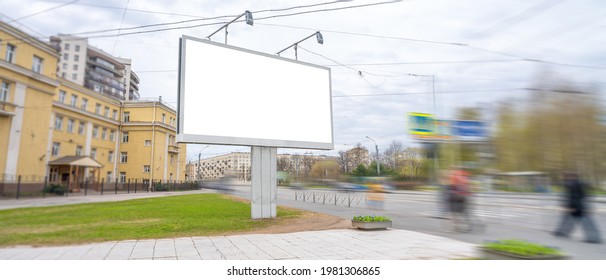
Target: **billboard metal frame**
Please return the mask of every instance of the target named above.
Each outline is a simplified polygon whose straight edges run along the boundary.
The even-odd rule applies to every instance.
[[[307,149],[330,150],[334,149],[334,134],[332,104],[332,89],[331,72],[330,68],[277,56],[237,47],[214,42],[204,39],[184,35],[180,38],[179,45],[179,73],[178,98],[177,105],[178,109],[177,128],[177,142],[181,143],[202,144],[234,145],[243,146],[253,146],[283,148],[296,148]],[[189,40],[248,53],[269,58],[325,70],[328,72],[328,83],[329,89],[328,99],[330,122],[330,143],[326,142],[298,141],[294,140],[272,139],[253,138],[230,136],[188,134],[184,133],[184,117],[184,113],[186,98],[184,90],[185,81],[186,57],[186,45],[185,40]]]

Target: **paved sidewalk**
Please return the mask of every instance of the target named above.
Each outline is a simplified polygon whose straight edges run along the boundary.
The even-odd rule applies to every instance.
[[[257,234],[226,236],[176,238],[172,239],[130,240],[71,246],[33,248],[24,246],[9,248],[0,248],[0,260],[250,260],[280,260],[291,259],[314,260],[360,260],[369,259],[373,260],[446,259],[463,259],[477,257],[478,252],[476,245],[436,236],[410,231],[393,229],[381,231],[363,231],[351,229],[313,231],[279,234]]]
[[[54,247],[36,247],[24,246],[0,248],[0,260],[138,260],[174,259],[197,260],[240,260],[257,259],[261,260],[300,259],[320,260],[365,259],[379,260],[400,259],[463,259],[477,256],[476,245],[442,237],[410,231],[393,229],[381,231],[361,231],[353,229],[313,231],[279,234],[251,234],[243,235],[141,240],[131,240],[107,242],[83,245]],[[196,190],[194,191],[141,193],[81,196],[56,197],[0,201],[0,210],[27,207],[34,207],[84,203],[128,200],[152,197],[214,192],[210,190]]]

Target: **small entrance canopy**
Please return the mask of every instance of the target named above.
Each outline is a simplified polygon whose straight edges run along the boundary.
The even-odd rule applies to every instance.
[[[49,162],[50,167],[51,166],[66,165],[72,166],[89,167],[97,168],[101,168],[105,165],[103,165],[97,161],[87,156],[65,156]]]
[[[94,182],[96,177],[99,183],[100,174],[100,170],[104,165],[93,159],[87,156],[65,156],[49,162],[49,167],[57,167],[66,171],[69,167],[69,174],[67,179],[68,187],[68,191],[73,191],[78,192],[80,189],[80,183],[86,179],[88,174],[84,173],[86,168],[92,168],[93,170],[92,178]]]

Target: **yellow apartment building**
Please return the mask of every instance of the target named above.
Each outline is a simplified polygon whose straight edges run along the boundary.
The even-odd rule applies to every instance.
[[[140,178],[145,183],[150,183],[149,179],[160,180],[185,180],[186,168],[186,144],[176,144],[176,111],[161,101],[153,101],[134,100],[123,102],[121,125],[119,164],[119,177],[121,181],[127,178]]]
[[[59,84],[56,74],[58,53],[46,43],[30,36],[19,29],[0,21],[0,172],[2,180],[14,180],[16,175],[22,175],[25,180],[40,180],[45,176],[49,159],[47,154],[50,135],[49,127],[51,120],[53,98]]]
[[[124,95],[108,94],[104,91],[95,91],[75,82],[57,76],[59,51],[48,44],[32,37],[13,26],[0,21],[0,81],[2,87],[0,93],[0,181],[14,181],[20,174],[25,180],[42,181],[45,176],[49,182],[70,183],[70,189],[77,191],[83,182],[117,182],[124,183],[136,179],[140,182],[154,180],[185,181],[185,164],[186,146],[175,144],[176,128],[176,110],[161,101],[125,100]],[[118,63],[123,60],[107,56],[101,57],[106,61]],[[118,71],[113,71],[117,80],[123,78]],[[97,58],[105,53],[96,52]]]

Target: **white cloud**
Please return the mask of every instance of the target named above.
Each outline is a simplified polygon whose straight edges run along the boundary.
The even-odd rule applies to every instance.
[[[332,66],[333,95],[364,95],[394,93],[414,93],[418,94],[374,97],[333,98],[334,137],[337,150],[360,141],[372,148],[365,136],[380,138],[401,131],[405,134],[379,140],[387,146],[393,138],[411,141],[406,137],[404,115],[408,111],[433,112],[432,82],[426,77],[412,77],[405,74],[435,75],[436,109],[440,117],[451,118],[458,107],[493,104],[501,99],[513,96],[524,97],[527,93],[517,89],[529,86],[548,69],[580,86],[593,85],[603,86],[602,78],[606,70],[522,61],[502,62],[516,58],[491,52],[501,52],[519,57],[572,64],[606,67],[606,54],[603,50],[606,40],[605,2],[597,0],[560,1],[532,0],[451,1],[445,0],[405,1],[394,4],[259,20],[267,16],[377,2],[357,1],[277,12],[253,13],[256,23],[252,27],[240,22],[229,26],[228,44],[272,54],[318,30],[324,34],[324,45],[319,45],[312,39],[301,43],[301,47],[344,64],[404,62],[435,62],[439,63],[351,66],[351,68]],[[183,34],[204,38],[220,26],[201,26],[195,28],[104,38],[90,38],[90,43],[107,51],[115,47],[114,54],[132,59],[134,69],[141,78],[141,96],[146,97],[163,96],[164,101],[175,102],[177,93],[177,72],[148,72],[176,70],[178,62],[178,38]],[[190,20],[195,16],[206,17],[240,14],[246,10],[255,11],[321,3],[317,0],[293,1],[193,1],[131,0],[122,27]],[[124,7],[126,0],[101,1],[83,1],[24,19],[22,23],[46,35],[87,31],[119,27],[124,10],[90,6]],[[13,18],[22,17],[69,1],[4,0],[0,4],[0,11]],[[299,60],[324,65],[335,65],[336,63],[299,48]],[[208,154],[242,147],[204,149]],[[219,32],[211,38],[222,43],[225,33]],[[212,20],[170,26],[184,26],[221,21]],[[283,56],[293,58],[293,49],[284,52]],[[465,43],[472,47],[440,43]],[[406,39],[436,41],[432,43],[407,40]],[[363,80],[356,71],[365,71]],[[197,153],[198,147],[191,147],[190,152]],[[397,37],[401,39],[380,38],[376,36]],[[395,77],[374,76],[370,74],[386,75]],[[532,9],[541,5],[548,8]],[[473,62],[489,60],[496,62]],[[445,63],[456,61],[468,63]]]

